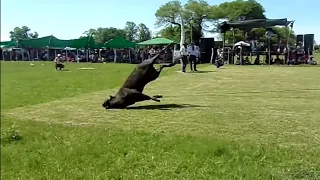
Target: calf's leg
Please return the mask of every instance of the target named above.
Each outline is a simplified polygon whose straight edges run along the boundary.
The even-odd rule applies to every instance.
[[[160,74],[163,69],[164,68],[171,67],[177,64],[174,62],[166,65],[165,64],[160,66],[160,68],[158,70],[158,74]]]
[[[161,95],[154,95],[153,98],[157,98],[155,99],[159,98],[163,98],[163,96]]]
[[[156,98],[160,98],[163,97],[158,95],[151,97],[149,96],[139,92],[140,93],[135,94],[135,95],[138,101],[139,99],[139,101],[152,100],[158,102],[160,102],[160,100]]]
[[[132,89],[125,89],[126,93],[129,94],[130,94],[130,98],[134,99],[136,101],[134,102],[139,102],[147,100],[152,100],[158,102],[160,102],[160,100],[156,98],[160,98],[163,96],[159,95],[158,95],[151,97],[140,92],[136,90]]]

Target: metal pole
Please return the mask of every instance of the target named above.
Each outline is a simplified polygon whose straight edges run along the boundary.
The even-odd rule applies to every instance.
[[[38,50],[37,48],[36,53],[37,60],[39,60],[39,55]]]
[[[131,65],[132,62],[131,59],[131,55],[130,48],[128,49],[129,51],[129,55],[128,53],[129,57],[129,61]]]
[[[224,65],[224,57],[225,43],[225,38],[226,34],[224,31],[223,42],[222,55],[222,62]],[[228,61],[229,63],[229,58]]]
[[[172,63],[174,63],[174,59],[175,53],[174,54],[177,44],[175,44],[173,48],[172,55]],[[143,59],[143,58],[142,57],[142,59]]]
[[[290,53],[289,42],[290,38],[293,27],[293,26],[294,25],[290,26],[290,28],[287,38],[287,62],[288,62],[290,58],[289,55],[290,57]]]
[[[114,63],[116,63],[117,57],[117,53],[116,49],[112,49],[114,50]]]
[[[269,65],[271,65],[271,40],[270,39],[272,38],[268,38],[268,44],[269,58]]]
[[[229,47],[227,53],[228,51],[228,63],[229,65],[230,57],[230,52]]]
[[[89,60],[89,51],[90,49],[89,48],[85,50],[86,52],[86,57],[88,63]]]
[[[308,46],[308,61],[310,58],[310,48]]]
[[[235,43],[235,29],[233,27],[233,46]]]
[[[240,54],[240,65],[242,65],[242,47],[241,45]]]
[[[48,48],[47,51],[48,49],[47,56],[47,60],[50,61],[50,48],[48,46]]]

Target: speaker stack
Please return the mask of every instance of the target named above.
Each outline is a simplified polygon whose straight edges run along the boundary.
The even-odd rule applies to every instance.
[[[302,34],[298,35],[296,37],[296,43],[299,44],[297,43],[302,42],[302,44],[304,47],[305,52],[308,53],[308,49],[310,53],[311,56],[314,48],[314,34],[308,34],[300,35]]]
[[[211,58],[211,54],[212,48],[213,48],[215,47],[215,43],[214,38],[200,38],[199,45],[201,53],[201,61],[205,63],[209,63]],[[216,54],[215,52],[214,54]]]
[[[304,37],[304,46],[305,52],[308,52],[309,49],[311,56],[314,48],[314,34],[305,34]]]
[[[301,45],[305,44],[304,43],[304,35],[300,35],[302,34],[296,36],[296,42],[297,46],[301,41],[302,44]]]

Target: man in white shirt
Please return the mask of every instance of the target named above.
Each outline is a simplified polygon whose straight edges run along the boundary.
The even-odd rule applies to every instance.
[[[186,47],[188,45],[184,44],[180,47],[181,64],[181,71],[185,73],[186,71],[186,67],[188,59],[188,53]]]
[[[63,70],[65,66],[64,67],[63,60],[60,54],[57,54],[57,55],[54,60],[55,64],[56,71],[57,70]]]
[[[198,54],[199,54],[196,48],[195,47],[194,43],[192,42],[190,46],[188,46],[187,51],[188,52],[190,65],[191,71],[197,71],[196,67],[197,59]]]

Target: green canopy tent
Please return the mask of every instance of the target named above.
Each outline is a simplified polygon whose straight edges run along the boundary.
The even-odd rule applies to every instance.
[[[15,41],[2,41],[4,42],[0,42],[0,48],[2,49],[6,49],[13,48],[17,47],[18,43]]]
[[[104,43],[103,47],[108,48],[114,49],[115,54],[114,57],[114,61],[115,63],[117,58],[116,53],[116,49],[130,48],[134,48],[136,47],[136,43],[132,42],[121,37],[117,37],[115,38],[114,38]],[[129,58],[131,62],[130,50],[129,53]],[[100,55],[100,50],[99,52],[99,57]]]
[[[174,41],[166,38],[156,38],[152,39],[138,43],[136,44],[140,46],[156,45],[165,45],[169,44],[174,43]]]
[[[42,37],[41,38],[27,39],[23,39],[16,41],[2,41],[0,45],[1,49],[19,48],[28,49],[63,49],[67,47],[79,49],[97,49],[102,47],[102,45],[99,45],[95,43],[94,38],[92,38],[92,35],[87,37],[82,37],[77,39],[63,40],[59,39],[52,35],[48,36]],[[36,51],[37,55],[37,59],[38,57],[38,51]],[[56,55],[56,50],[55,53]]]
[[[19,40],[19,47],[26,48],[46,48],[50,47],[59,48],[61,47],[54,47],[56,46],[60,46],[59,41],[59,39],[58,39],[52,35],[51,36],[47,36],[39,38],[31,39],[27,39]]]
[[[76,50],[77,57],[79,56],[79,52],[78,49],[88,49],[92,49],[99,48],[99,46],[97,46],[93,38],[92,39],[92,34],[91,36],[83,37],[77,39],[63,40],[59,40],[60,45],[66,50],[66,51],[66,55],[68,53],[67,51],[70,50]],[[87,62],[89,59],[89,51],[87,50],[86,52],[86,56]]]
[[[0,47],[2,51],[1,50],[2,54],[2,60],[5,60],[4,51],[9,51],[10,55],[10,60],[12,60],[12,49],[17,47],[17,42],[15,41],[3,41],[1,42],[0,43]]]
[[[135,48],[136,44],[137,43],[132,42],[121,37],[117,37],[115,38],[114,38],[104,43],[103,47],[115,49],[131,48]]]

